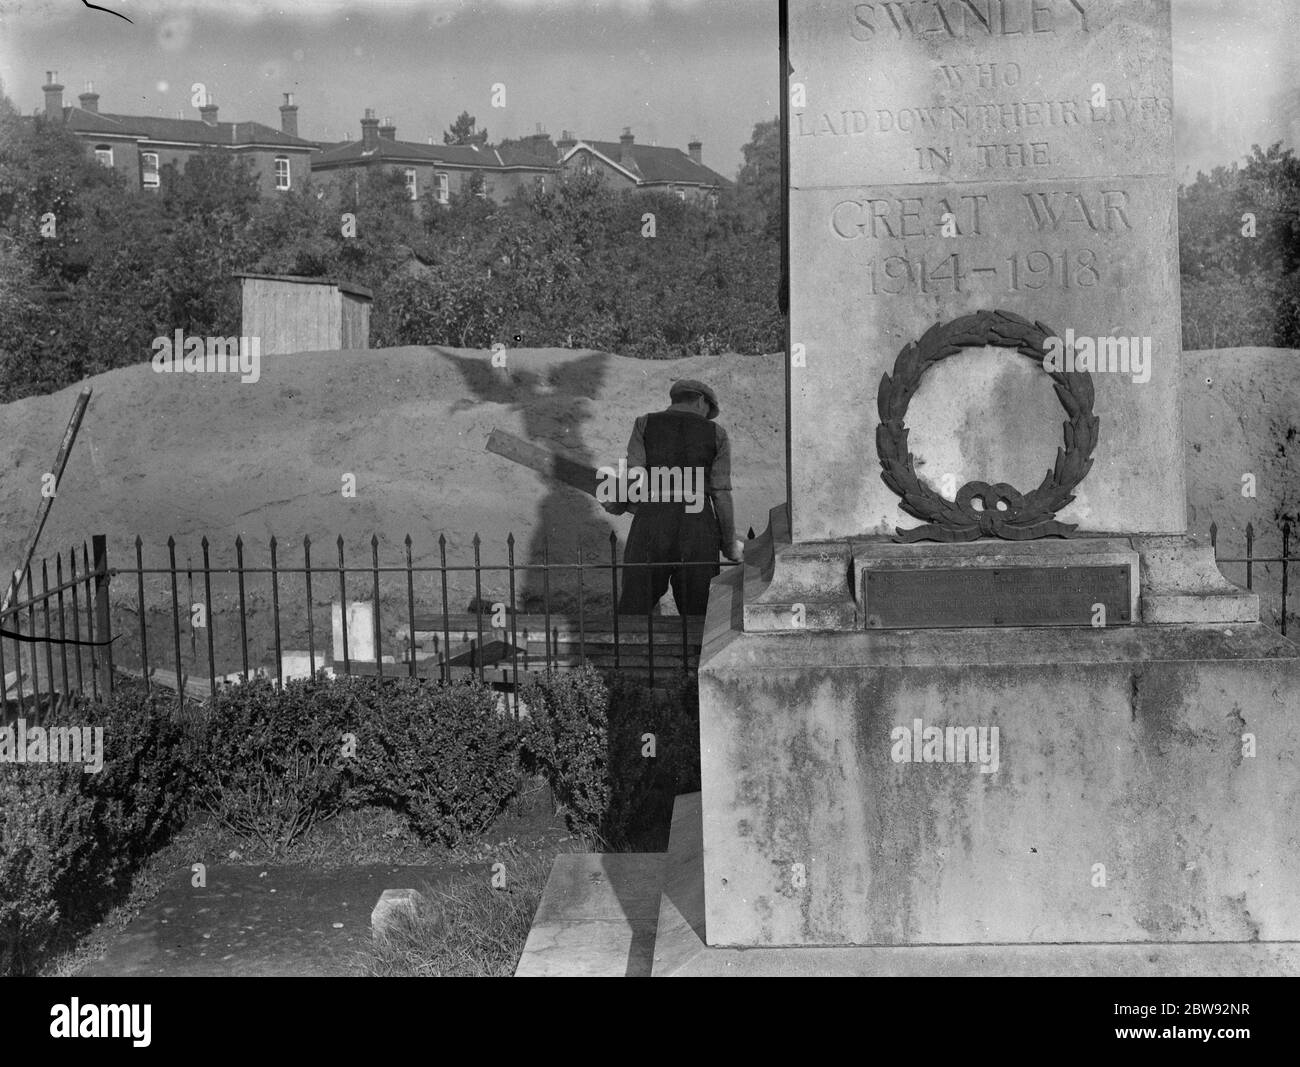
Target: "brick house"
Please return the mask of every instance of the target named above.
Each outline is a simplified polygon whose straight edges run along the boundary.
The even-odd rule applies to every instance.
[[[297,136],[297,107],[288,93],[281,108],[281,130],[256,122],[218,122],[218,108],[210,96],[196,119],[125,115],[99,111],[99,97],[90,83],[78,98],[79,106],[64,106],[63,87],[52,70],[44,87],[46,120],[59,121],[80,139],[99,162],[122,173],[134,187],[146,190],[158,188],[162,169],[172,164],[179,172],[193,155],[219,147],[251,160],[263,194],[296,187],[310,172],[310,158],[319,151],[316,144]]]
[[[437,203],[448,204],[452,193],[477,193],[499,203],[520,191],[548,185],[559,172],[556,163],[519,149],[501,150],[489,147],[432,144],[399,140],[391,119],[381,123],[368,108],[361,122],[361,140],[331,145],[321,144],[321,151],[311,159],[312,174],[340,178],[351,172],[358,175],[368,168],[380,167],[403,175],[410,198],[418,203],[428,192]]]
[[[734,183],[702,164],[702,142],[691,140],[686,153],[674,148],[636,144],[631,129],[625,129],[617,142],[580,140],[566,130],[557,144],[561,166],[566,173],[600,173],[611,188],[661,192],[676,196],[683,200],[715,204],[722,189]]]

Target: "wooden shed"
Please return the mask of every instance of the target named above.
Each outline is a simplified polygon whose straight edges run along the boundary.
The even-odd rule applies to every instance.
[[[363,286],[327,278],[237,273],[241,291],[241,335],[261,338],[260,350],[263,355],[306,351],[368,348],[370,307],[373,297],[372,291]]]

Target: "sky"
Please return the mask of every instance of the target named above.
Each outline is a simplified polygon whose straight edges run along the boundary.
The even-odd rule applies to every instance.
[[[196,82],[214,95],[221,119],[256,120],[278,128],[282,92],[294,92],[301,136],[323,140],[357,139],[364,108],[394,120],[400,140],[438,140],[462,109],[473,113],[492,141],[533,133],[539,124],[557,140],[564,129],[590,139],[614,140],[628,126],[640,142],[681,147],[698,136],[708,165],[733,178],[755,123],[777,114],[779,80],[777,2],[770,0],[287,0],[275,4],[237,0],[103,1],[101,5],[132,18],[132,23],[74,0],[0,0],[0,75],[5,92],[25,114],[41,107],[45,70],[57,70],[68,104],[93,80],[103,112],[198,117],[190,99]],[[1173,0],[1177,160],[1180,179],[1244,156],[1255,142],[1300,148],[1300,17],[1299,0]],[[493,86],[505,86],[505,107],[492,107]]]

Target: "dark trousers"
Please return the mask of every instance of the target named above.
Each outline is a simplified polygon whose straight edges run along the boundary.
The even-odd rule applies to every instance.
[[[710,501],[706,500],[704,508],[695,514],[688,513],[682,504],[646,503],[638,505],[624,553],[624,564],[695,562],[694,566],[637,567],[623,571],[623,583],[618,608],[619,614],[646,614],[653,608],[671,585],[678,612],[682,615],[704,615],[707,608],[710,581],[719,574],[720,529]]]

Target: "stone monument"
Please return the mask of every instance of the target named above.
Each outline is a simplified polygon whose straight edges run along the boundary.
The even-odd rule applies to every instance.
[[[1191,943],[1220,942],[1219,969],[1284,967],[1260,944],[1300,939],[1300,855],[1290,828],[1300,824],[1300,649],[1258,621],[1258,600],[1221,578],[1211,552],[1186,533],[1169,0],[789,0],[787,7],[790,498],[740,568],[715,581],[701,669],[703,934],[692,951],[658,954],[674,918],[661,913],[655,972],[804,970],[796,946],[824,970],[871,971],[870,946],[945,946],[972,951],[999,945],[1012,954],[1066,944],[1094,970],[1197,970]]]
[[[787,0],[782,10],[789,279],[789,496],[738,567],[714,580],[700,665],[702,794],[678,798],[667,860],[629,856],[628,886],[661,886],[653,947],[620,899],[644,899],[622,887],[594,899],[589,885],[623,882],[607,856],[555,868],[554,912],[536,926],[519,973],[570,973],[602,937],[611,974],[650,954],[653,974],[1300,974],[1300,648],[1259,622],[1257,597],[1228,583],[1186,525],[1169,0]]]

